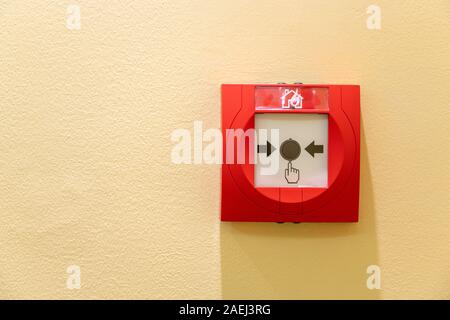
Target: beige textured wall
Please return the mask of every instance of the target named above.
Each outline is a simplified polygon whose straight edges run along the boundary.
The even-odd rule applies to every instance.
[[[348,0],[218,1],[127,1],[121,0],[9,1],[0,2],[0,298],[450,298],[450,187],[449,125],[450,121],[450,4],[449,0],[367,1]],[[177,128],[192,128],[193,120],[203,120],[206,128],[220,125],[220,83],[291,82],[299,80],[310,83],[359,83],[362,89],[361,222],[357,224],[288,225],[266,224],[220,224],[220,171],[218,166],[178,166],[170,163],[170,133]],[[382,272],[382,290],[369,291],[366,287],[366,266],[379,265]],[[366,29],[367,7],[373,2],[382,8],[382,30]],[[70,3],[81,6],[81,30],[66,29],[66,8]],[[67,266],[80,265],[82,286],[79,291],[66,289]]]

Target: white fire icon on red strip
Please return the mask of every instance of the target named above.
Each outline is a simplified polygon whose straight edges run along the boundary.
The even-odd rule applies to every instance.
[[[285,89],[284,93],[281,97],[282,104],[282,108],[289,109],[302,109],[303,98],[304,99],[298,91],[298,89],[295,90]]]

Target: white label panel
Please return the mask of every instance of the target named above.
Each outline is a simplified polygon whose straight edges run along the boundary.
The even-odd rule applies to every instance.
[[[328,114],[295,114],[265,113],[255,115],[256,148],[254,181],[256,187],[315,188],[328,188]],[[271,170],[271,174],[267,174],[267,163],[276,164],[275,170]],[[279,129],[279,135],[271,135],[271,130]],[[279,136],[279,141],[270,141],[272,136]],[[269,132],[261,135],[260,132]]]

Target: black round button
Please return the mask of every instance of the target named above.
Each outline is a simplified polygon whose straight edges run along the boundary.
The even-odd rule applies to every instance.
[[[300,156],[301,150],[300,144],[296,141],[292,139],[288,139],[282,143],[280,149],[280,153],[284,159],[288,161],[292,161],[296,159]]]

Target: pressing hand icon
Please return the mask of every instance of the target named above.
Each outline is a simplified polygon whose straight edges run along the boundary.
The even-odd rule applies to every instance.
[[[292,162],[289,162],[288,165],[287,169],[285,169],[285,177],[289,185],[290,184],[297,184],[299,180],[299,169],[297,169],[292,166]]]

